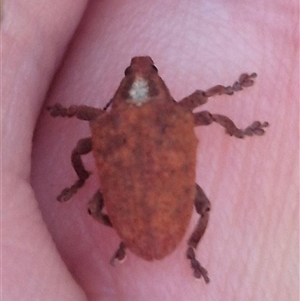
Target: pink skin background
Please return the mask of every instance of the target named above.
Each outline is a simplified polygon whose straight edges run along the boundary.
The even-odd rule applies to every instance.
[[[28,0],[5,1],[2,16],[2,165],[2,300],[197,300],[298,301],[298,243],[298,193],[299,61],[298,2],[293,0],[285,3],[279,0],[229,1],[155,1],[136,1]],[[267,121],[271,124],[264,137],[254,137],[241,140],[229,137],[219,125],[197,128],[195,132],[200,142],[198,150],[196,179],[212,202],[211,219],[206,233],[197,250],[197,257],[209,272],[211,283],[207,286],[203,280],[195,281],[185,255],[187,238],[197,220],[195,213],[185,238],[173,253],[162,261],[146,262],[128,251],[125,263],[113,267],[108,263],[120,240],[114,230],[99,224],[86,214],[87,202],[99,185],[91,155],[85,156],[84,163],[93,174],[86,184],[70,202],[61,205],[55,199],[59,192],[77,179],[70,162],[70,154],[79,139],[89,136],[88,123],[74,119],[51,118],[45,109],[46,105],[59,102],[66,106],[80,104],[103,107],[113,95],[131,58],[137,55],[151,55],[174,98],[178,100],[198,89],[206,89],[216,84],[231,85],[242,72],[258,72],[256,85],[232,96],[215,97],[201,109],[230,116],[239,127],[245,128],[254,120]]]

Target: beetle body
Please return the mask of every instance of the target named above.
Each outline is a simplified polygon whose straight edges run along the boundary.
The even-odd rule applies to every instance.
[[[195,195],[195,163],[197,142],[194,132],[194,119],[192,114],[182,109],[171,99],[162,99],[158,96],[141,106],[137,106],[129,102],[113,108],[108,114],[100,116],[96,121],[91,122],[93,149],[101,184],[101,190],[109,218],[112,224],[127,247],[133,252],[146,260],[160,259],[173,251],[184,235],[192,213]]]
[[[110,103],[111,107],[109,110],[83,106],[73,106],[66,108],[58,104],[48,107],[52,116],[75,117],[90,122],[91,136],[80,140],[72,153],[72,164],[78,176],[78,180],[70,188],[65,188],[57,198],[60,202],[69,200],[84,184],[89,175],[84,167],[81,156],[92,151],[95,159],[100,180],[101,191],[97,191],[89,205],[89,214],[102,223],[115,228],[122,241],[113,259],[124,259],[126,247],[139,256],[147,260],[160,259],[171,253],[180,242],[185,233],[191,217],[193,205],[200,216],[197,224],[188,241],[187,257],[190,261],[196,278],[204,277],[205,282],[209,282],[208,274],[196,258],[195,250],[206,229],[209,220],[210,202],[199,185],[195,183],[195,173],[197,140],[194,133],[194,126],[208,125],[214,122],[219,123],[229,135],[239,138],[264,134],[264,129],[269,123],[254,122],[244,130],[238,128],[228,117],[204,111],[193,113],[193,109],[207,102],[209,97],[225,94],[230,95],[252,85],[256,74],[244,74],[231,86],[217,85],[205,91],[197,91],[176,103],[157,71],[150,57],[134,57],[125,72],[125,76]],[[106,206],[107,214],[102,213],[103,206]]]

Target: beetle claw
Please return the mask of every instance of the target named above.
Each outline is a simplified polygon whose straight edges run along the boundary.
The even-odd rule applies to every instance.
[[[120,262],[124,260],[126,256],[126,252],[125,251],[126,247],[124,243],[122,242],[121,242],[119,247],[110,261],[110,263],[113,267],[115,265],[115,261],[116,259]]]
[[[65,188],[57,198],[58,201],[61,202],[65,202],[69,200],[73,196],[74,192],[69,188]]]
[[[187,258],[190,259],[191,263],[191,266],[193,270],[194,277],[198,279],[202,277],[201,276],[203,277],[205,282],[208,283],[210,282],[210,279],[209,279],[207,270],[203,267],[201,265],[197,259],[196,260],[194,249],[191,247],[189,247],[187,251]]]

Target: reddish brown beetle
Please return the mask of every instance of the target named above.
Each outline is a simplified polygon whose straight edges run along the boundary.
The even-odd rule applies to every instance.
[[[194,205],[200,217],[197,225],[188,242],[187,256],[190,261],[196,278],[202,277],[209,283],[207,272],[195,257],[195,250],[208,225],[210,203],[203,191],[195,181],[196,149],[198,142],[194,133],[194,126],[205,125],[215,122],[223,126],[229,135],[242,138],[246,135],[262,135],[268,123],[255,122],[244,130],[238,129],[228,117],[203,111],[193,114],[193,109],[207,102],[209,97],[225,94],[229,95],[252,85],[256,74],[244,74],[231,86],[226,87],[219,85],[205,91],[197,91],[178,102],[174,101],[150,57],[134,57],[125,72],[125,76],[114,96],[104,110],[86,106],[73,106],[66,108],[58,104],[47,108],[52,116],[73,117],[89,121],[92,136],[79,141],[72,153],[72,164],[79,178],[71,187],[63,190],[57,199],[61,202],[69,200],[85,182],[89,175],[82,163],[81,156],[92,151],[97,165],[102,191],[97,191],[89,205],[89,213],[100,222],[113,227],[121,237],[122,241],[112,260],[125,258],[125,247],[146,260],[162,259],[173,251],[184,236],[191,217]],[[101,212],[105,203],[107,215]]]

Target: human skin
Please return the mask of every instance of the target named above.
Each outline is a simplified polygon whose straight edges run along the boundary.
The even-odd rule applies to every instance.
[[[107,1],[25,1],[16,0],[4,3],[2,26],[3,47],[2,56],[3,111],[2,130],[2,258],[3,300],[260,300],[298,300],[298,112],[299,90],[297,27],[297,1],[284,4],[280,1],[223,2],[175,1],[169,4],[158,1]],[[195,213],[185,238],[172,255],[161,261],[146,262],[128,251],[126,261],[113,267],[108,263],[120,240],[114,231],[94,221],[86,212],[87,203],[97,188],[98,182],[95,171],[87,183],[69,203],[61,204],[54,200],[62,189],[77,180],[70,163],[70,154],[78,139],[89,136],[88,124],[83,121],[51,118],[45,109],[45,105],[59,102],[64,105],[81,104],[103,107],[114,93],[131,58],[137,55],[151,55],[174,98],[178,100],[198,89],[206,89],[216,84],[231,85],[242,72],[258,72],[258,77],[254,86],[232,96],[216,97],[201,109],[229,116],[242,129],[255,120],[267,121],[271,124],[263,137],[252,137],[241,140],[227,136],[219,125],[212,125],[195,129],[199,142],[196,180],[206,193],[212,203],[211,219],[206,233],[197,250],[197,257],[209,273],[212,282],[207,286],[203,280],[194,281],[189,264],[185,257],[187,238],[198,218]],[[85,160],[88,169],[93,171],[93,158],[88,155]]]

